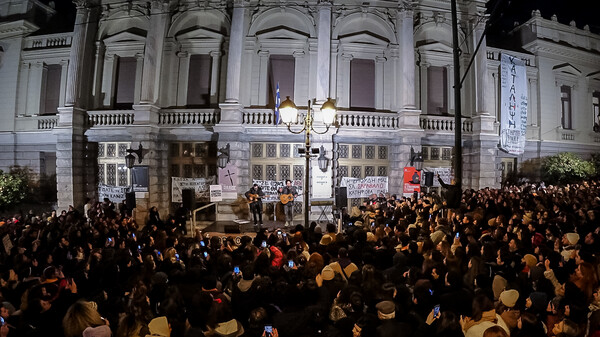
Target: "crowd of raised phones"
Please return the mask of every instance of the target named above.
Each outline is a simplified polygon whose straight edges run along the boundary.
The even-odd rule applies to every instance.
[[[33,336],[233,336],[457,336],[600,337],[599,243],[600,185],[596,181],[558,187],[529,184],[500,189],[464,190],[460,208],[449,209],[440,198],[428,194],[417,199],[378,195],[342,214],[341,225],[330,224],[259,231],[256,236],[226,237],[211,236],[198,231],[192,237],[183,235],[182,218],[175,216],[161,218],[154,207],[143,229],[124,212],[118,213],[110,201],[88,203],[83,213],[73,209],[59,213],[17,215],[0,219],[0,318],[0,337]]]

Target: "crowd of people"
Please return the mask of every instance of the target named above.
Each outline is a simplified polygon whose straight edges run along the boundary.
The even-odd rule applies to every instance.
[[[162,220],[155,208],[143,229],[124,211],[120,212],[108,201],[87,204],[84,213],[72,208],[58,213],[17,215],[0,219],[0,316],[2,320],[0,336],[118,336],[383,336],[520,336],[600,337],[600,292],[598,280],[600,185],[597,181],[559,187],[528,184],[500,189],[465,190],[459,208],[450,209],[435,194],[412,198],[378,195],[341,215],[342,226],[330,224],[261,229],[254,237],[222,238],[197,231],[192,238],[184,235],[180,217],[174,215]]]

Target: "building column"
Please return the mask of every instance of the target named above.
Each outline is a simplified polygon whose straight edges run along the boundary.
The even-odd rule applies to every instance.
[[[420,90],[421,94],[420,101],[420,108],[423,114],[428,114],[428,109],[427,105],[428,97],[428,69],[431,64],[422,61],[419,69],[420,73]]]
[[[92,92],[93,98],[92,107],[97,108],[102,106],[102,78],[104,62],[105,48],[104,44],[99,40],[96,44],[96,51],[94,59],[94,74]]]
[[[375,59],[375,94],[376,92],[375,99],[375,109],[384,109],[384,90],[385,74],[384,70],[385,64],[387,60],[384,56],[377,56]]]
[[[239,103],[240,93],[241,68],[244,42],[245,30],[247,17],[246,9],[243,5],[242,0],[235,0],[234,5],[229,44],[227,70],[226,103]]]
[[[144,58],[145,53],[138,53],[135,55],[136,61],[136,70],[135,81],[134,96],[134,100],[133,104],[138,106],[141,102],[141,96],[142,88],[147,85],[142,81],[144,64],[145,56]],[[148,105],[147,103],[143,105]]]
[[[265,106],[267,103],[268,69],[269,59],[269,55],[270,55],[269,51],[258,51],[259,61],[259,69],[258,98],[258,106]]]
[[[19,79],[18,93],[17,100],[17,104],[16,108],[17,116],[25,116],[27,109],[28,98],[29,84],[29,79],[30,75],[29,75],[31,64],[28,62],[23,62],[20,64]]]
[[[413,12],[412,8],[405,8],[401,13],[400,17],[401,23],[401,48],[400,48],[402,67],[401,68],[401,108],[404,109],[412,110],[416,109],[415,98],[415,60],[414,53]]]
[[[66,89],[67,85],[68,67],[69,61],[67,60],[62,60],[60,63],[61,67],[61,71],[60,90],[59,103],[59,107],[64,107],[65,105],[65,101]]]
[[[92,197],[96,192],[96,173],[89,170],[95,166],[91,161],[95,160],[95,154],[91,156],[88,151],[89,147],[85,136],[85,125],[88,90],[91,86],[87,84],[92,74],[92,61],[93,53],[85,52],[94,49],[94,41],[96,36],[99,8],[93,0],[76,0],[77,11],[74,31],[67,68],[64,107],[58,107],[59,120],[58,125],[52,130],[56,138],[56,154],[57,196],[59,209],[66,209],[71,205],[81,210],[85,196]]]
[[[91,57],[91,53],[84,52],[93,48],[93,43],[96,35],[98,15],[100,7],[92,0],[80,0],[75,1],[77,8],[74,32],[70,50],[70,59],[68,67],[68,76],[65,100],[65,106],[85,106],[86,103],[87,93],[82,92],[82,88],[85,88],[84,82],[90,79],[85,76],[92,73],[84,67]]]
[[[116,76],[118,60],[118,56],[111,54],[106,54],[104,58],[103,74],[102,79],[102,92],[106,94],[102,98],[102,107],[107,108],[112,107],[114,101],[115,93],[115,87],[114,80]]]
[[[31,64],[31,67],[29,73],[27,97],[27,104],[26,115],[31,116],[40,114],[41,104],[42,86],[43,82],[44,62],[36,62]]]
[[[339,56],[338,65],[338,72],[337,97],[338,101],[337,104],[337,108],[349,108],[350,106],[350,64],[353,57],[351,54],[343,53]]]
[[[294,51],[293,56],[295,60],[295,72],[294,76],[295,80],[294,87],[294,101],[301,105],[314,97],[311,97],[309,91],[305,89],[308,88],[310,80],[309,77],[309,73],[305,70],[310,67],[309,59],[303,51]],[[285,97],[281,97],[282,101],[285,100]]]
[[[322,2],[319,4],[318,39],[317,62],[316,100],[319,103],[325,102],[330,96],[330,80],[329,76],[331,52],[331,3],[327,2]]]
[[[140,103],[145,104],[156,105],[158,100],[159,95],[161,68],[162,63],[165,38],[170,21],[170,2],[162,0],[153,0],[151,3],[150,14],[151,12],[149,29],[146,40],[143,64],[143,69],[141,94]]]
[[[177,101],[177,106],[183,107],[187,105],[187,96],[189,73],[190,55],[188,52],[182,51],[177,53],[178,60],[179,64],[178,76],[178,80]]]
[[[486,40],[484,37],[479,50],[475,57],[475,80],[476,102],[476,115],[489,115],[489,111],[487,109],[487,56],[486,50],[487,50]],[[479,23],[474,27],[475,33],[473,36],[474,40],[474,47],[476,47],[478,42],[483,35],[485,28],[485,20],[479,20],[478,16],[475,20]]]
[[[242,70],[242,58],[244,51],[244,46],[246,26],[248,18],[247,10],[244,6],[244,0],[234,0],[234,4],[228,50],[227,65],[225,98],[225,102],[219,104],[221,111],[221,115],[220,124],[224,125],[226,130],[234,131],[229,128],[233,126],[237,130],[241,131],[242,114],[241,110],[240,101]]]
[[[210,102],[211,106],[217,104],[219,101],[218,93],[219,83],[219,78],[221,63],[221,59],[222,53],[219,51],[211,51],[209,54],[211,58],[211,72],[210,95]]]

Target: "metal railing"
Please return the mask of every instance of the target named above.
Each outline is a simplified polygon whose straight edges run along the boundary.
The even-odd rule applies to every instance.
[[[217,204],[215,203],[210,203],[208,204],[193,210],[192,213],[192,229],[191,233],[195,233],[197,229],[196,226],[196,222],[197,224],[196,218],[197,212],[208,208],[212,206],[215,206],[215,215],[217,212],[217,208],[216,210]]]

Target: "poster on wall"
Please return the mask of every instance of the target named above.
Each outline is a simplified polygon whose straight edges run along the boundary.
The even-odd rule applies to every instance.
[[[313,166],[312,169],[312,180],[311,178],[312,186],[311,197],[318,199],[326,199],[332,197],[332,172],[330,167],[324,172],[317,166]]]
[[[355,178],[343,177],[340,183],[340,187],[347,187],[347,198],[367,198],[373,194],[388,193],[388,176],[370,176],[363,179]]]
[[[195,189],[195,201],[205,202],[209,201],[210,196],[209,191],[209,187],[215,183],[215,178],[214,176],[210,178],[192,178],[172,177],[172,189],[171,193],[172,197],[172,202],[177,203],[182,203],[182,189]]]
[[[210,202],[215,202],[222,201],[222,189],[221,185],[210,185]]]
[[[148,166],[135,166],[131,168],[131,174],[133,190],[136,192],[148,192],[149,183],[149,179]]]
[[[527,88],[526,67],[524,61],[516,57],[502,53],[501,55],[500,78],[500,109],[501,115],[500,148],[509,153],[517,155],[524,152],[526,136],[527,120],[527,111],[528,99]]]
[[[238,168],[234,165],[232,163],[228,163],[225,168],[218,168],[218,183],[222,188],[222,199],[237,199],[238,172]]]
[[[403,196],[412,196],[414,192],[421,192],[421,172],[414,167],[404,167],[403,186]]]

